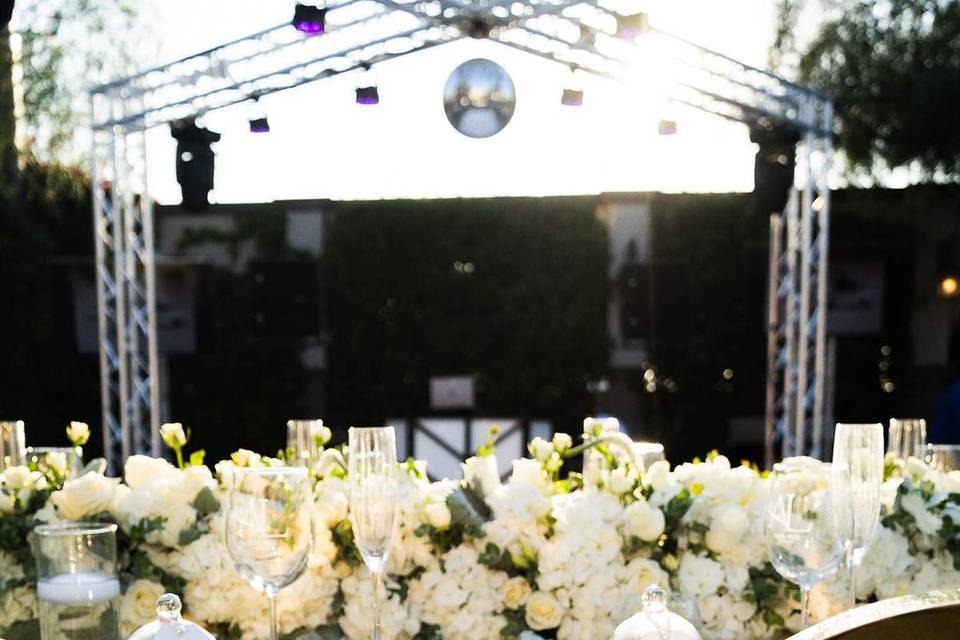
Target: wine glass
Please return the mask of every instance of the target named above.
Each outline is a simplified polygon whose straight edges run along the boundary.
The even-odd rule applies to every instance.
[[[876,534],[879,523],[880,505],[880,489],[883,477],[884,456],[883,451],[883,428],[880,423],[872,424],[837,424],[835,436],[833,458],[834,508],[839,531],[845,545],[846,554],[845,561],[849,584],[849,609],[856,605],[856,572]]]
[[[773,478],[764,516],[764,532],[770,561],[777,572],[786,579],[797,584],[801,592],[801,629],[807,626],[809,592],[816,583],[832,575],[838,569],[844,550],[842,541],[838,536],[834,521],[830,484],[831,480],[830,465],[808,458],[786,460],[774,466]]]
[[[231,471],[232,483],[226,517],[226,545],[240,575],[248,581],[254,589],[264,592],[268,598],[269,608],[270,640],[278,640],[279,634],[276,605],[276,599],[279,591],[299,578],[306,569],[313,541],[312,524],[312,490],[306,467],[257,467],[253,468],[236,468]]]
[[[374,621],[373,640],[380,640],[381,612],[381,594],[384,569],[392,541],[397,511],[397,474],[398,470],[394,427],[363,428],[351,427],[349,431],[349,452],[348,467],[350,491],[350,519],[354,534],[354,540],[373,579],[374,609]]]

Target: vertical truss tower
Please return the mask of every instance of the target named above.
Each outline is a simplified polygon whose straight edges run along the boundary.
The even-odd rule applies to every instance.
[[[771,220],[770,372],[767,394],[767,454],[772,461],[775,441],[782,444],[779,455],[822,452],[824,402],[826,266],[829,208],[826,174],[829,165],[832,106],[829,96],[652,27],[644,14],[620,15],[604,0],[345,0],[327,5],[325,34],[309,37],[285,23],[93,89],[93,125],[92,174],[104,442],[106,459],[114,471],[130,453],[158,452],[159,399],[153,214],[146,177],[145,131],[178,118],[199,115],[466,38],[486,39],[581,71],[629,85],[651,68],[671,100],[747,125],[790,126],[802,132],[797,191],[785,213]]]

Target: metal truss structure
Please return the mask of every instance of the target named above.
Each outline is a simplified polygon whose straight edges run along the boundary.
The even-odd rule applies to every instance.
[[[644,86],[656,83],[675,101],[754,127],[790,126],[802,133],[802,192],[799,209],[773,221],[780,242],[772,277],[781,314],[771,314],[771,334],[776,345],[769,391],[768,442],[780,434],[784,455],[818,450],[823,411],[825,276],[829,203],[824,176],[830,145],[830,97],[650,26],[643,14],[620,15],[603,0],[343,0],[327,5],[326,34],[306,37],[287,22],[93,89],[93,190],[104,440],[107,460],[114,470],[127,454],[158,450],[159,401],[153,220],[146,175],[145,130],[179,118],[199,115],[466,38],[482,38],[613,81]],[[813,212],[815,190],[825,206]]]

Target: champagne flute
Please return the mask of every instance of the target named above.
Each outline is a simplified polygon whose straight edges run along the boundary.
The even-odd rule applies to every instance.
[[[397,475],[398,469],[394,427],[363,428],[351,427],[349,431],[349,452],[348,467],[350,491],[350,519],[354,534],[354,540],[373,579],[374,613],[373,640],[380,640],[381,626],[381,594],[384,569],[392,541],[397,511]]]
[[[844,550],[833,520],[830,465],[808,458],[786,460],[775,465],[771,488],[764,515],[764,533],[770,561],[777,572],[786,579],[797,584],[801,592],[801,628],[806,628],[807,624],[809,592],[816,583],[832,575],[839,566]]]
[[[276,600],[279,591],[299,578],[306,569],[313,541],[312,524],[312,490],[306,467],[259,467],[254,468],[236,468],[231,471],[232,484],[226,516],[226,545],[240,575],[248,581],[253,588],[267,595],[269,607],[270,640],[279,640]]]
[[[838,531],[844,542],[846,553],[845,561],[849,584],[849,603],[851,609],[856,603],[856,572],[873,540],[879,524],[880,502],[880,491],[883,475],[884,456],[883,451],[883,428],[880,423],[872,424],[837,424],[835,436],[833,458],[833,499]]]

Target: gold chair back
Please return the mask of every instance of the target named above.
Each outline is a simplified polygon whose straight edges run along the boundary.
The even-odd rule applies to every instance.
[[[960,588],[889,599],[863,606],[824,621],[792,636],[789,640],[944,640],[948,638],[960,638]]]

